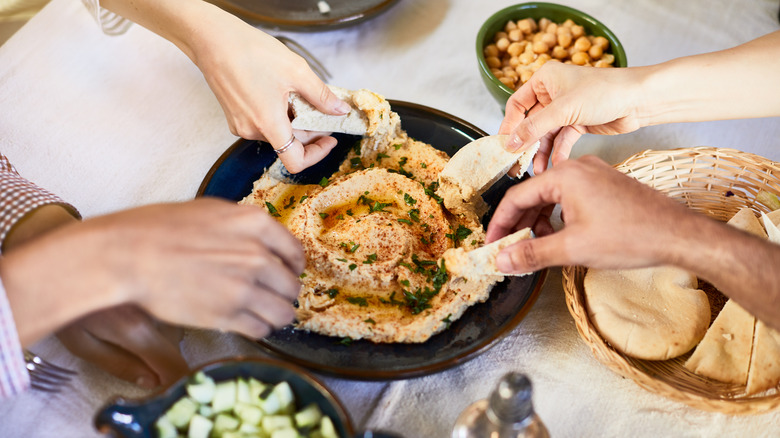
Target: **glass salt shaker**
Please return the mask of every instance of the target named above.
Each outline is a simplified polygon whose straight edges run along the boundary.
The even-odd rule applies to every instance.
[[[479,400],[468,407],[461,413],[456,422],[452,434],[452,438],[549,438],[548,431],[534,410],[532,402],[532,386],[528,377],[521,373],[511,372],[504,375],[488,399]]]

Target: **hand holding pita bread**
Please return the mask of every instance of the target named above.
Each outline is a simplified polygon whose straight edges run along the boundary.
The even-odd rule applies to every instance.
[[[508,100],[506,107],[506,116],[498,133],[511,135],[506,147],[510,151],[529,147],[541,139],[541,146],[534,160],[534,173],[544,172],[551,157],[553,166],[568,158],[575,142],[585,133],[612,135],[631,132],[641,127],[667,123],[758,117],[780,116],[780,89],[775,83],[776,72],[780,70],[780,30],[732,49],[695,56],[684,57],[653,66],[612,69],[598,69],[548,62]]]
[[[246,139],[269,141],[290,173],[297,173],[323,159],[336,144],[336,139],[325,134],[313,135],[293,131],[288,114],[288,97],[295,91],[320,111],[334,115],[346,114],[351,107],[333,94],[311,69],[304,59],[291,51],[275,38],[255,28],[233,15],[209,3],[171,0],[137,0],[131,3],[124,0],[101,0],[101,6],[143,26],[172,42],[198,66],[223,109],[231,132]]]
[[[521,241],[502,250],[496,258],[497,269],[506,273],[524,273],[550,266],[580,265],[592,268],[614,269],[672,265],[689,271],[712,284],[751,313],[772,327],[780,327],[780,246],[693,212],[674,200],[624,175],[597,158],[587,156],[574,160],[568,160],[549,170],[509,189],[497,208],[487,230],[486,242],[490,243],[538,221],[539,210],[559,203],[565,223],[563,230],[545,235],[537,230],[538,238]]]

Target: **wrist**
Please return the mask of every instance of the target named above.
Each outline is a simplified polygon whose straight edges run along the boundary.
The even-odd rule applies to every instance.
[[[25,243],[32,239],[62,226],[79,221],[68,209],[63,206],[56,204],[47,204],[33,210],[20,219],[9,231],[7,236],[2,243],[2,252],[7,252]]]

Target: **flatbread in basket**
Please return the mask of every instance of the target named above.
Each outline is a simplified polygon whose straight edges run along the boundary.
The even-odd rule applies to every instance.
[[[731,149],[698,147],[659,151],[648,150],[633,156],[615,166],[619,170],[685,204],[692,209],[719,221],[726,222],[745,206],[756,213],[770,212],[771,208],[755,197],[761,191],[780,194],[780,164],[756,155]],[[614,371],[652,392],[699,409],[730,414],[758,414],[780,409],[780,391],[776,388],[758,394],[748,395],[745,384],[726,383],[695,374],[683,366],[693,352],[668,360],[641,360],[620,353],[601,336],[588,315],[584,291],[584,278],[588,268],[578,266],[563,267],[563,283],[567,305],[582,338],[589,346],[597,359]],[[705,284],[703,290],[707,293],[714,321],[728,299],[713,288]]]

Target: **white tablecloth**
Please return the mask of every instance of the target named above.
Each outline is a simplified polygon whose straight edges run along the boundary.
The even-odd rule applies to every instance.
[[[191,199],[210,166],[235,139],[228,129],[221,110],[196,67],[172,45],[137,25],[121,37],[104,36],[78,0],[54,0],[0,49],[0,150],[8,156],[23,175],[71,201],[86,217],[153,202]],[[540,299],[518,328],[484,355],[450,370],[421,378],[391,382],[358,382],[326,377],[325,382],[346,405],[358,430],[367,427],[396,431],[407,437],[447,437],[458,413],[471,402],[487,395],[496,380],[509,369],[526,372],[535,384],[535,406],[554,436],[772,436],[780,433],[780,414],[736,417],[700,411],[647,392],[598,363],[577,333],[564,302],[559,268],[551,270]],[[334,76],[332,84],[350,88],[369,88],[390,98],[431,106],[464,119],[491,133],[496,133],[503,114],[483,87],[476,65],[473,39],[484,18],[513,2],[502,0],[402,0],[387,12],[356,27],[317,33],[289,34],[323,60]],[[731,47],[778,29],[778,0],[619,1],[583,0],[560,2],[591,13],[609,26],[624,43],[630,66],[652,64],[676,57]],[[32,392],[0,404],[0,436],[86,437],[98,435],[92,427],[93,412],[112,394],[139,395],[145,393],[69,355],[56,340],[47,339],[32,348],[49,360],[80,371],[72,391],[54,395]],[[641,150],[704,145],[742,149],[780,161],[780,118],[660,126],[617,137],[588,136],[579,141],[574,154],[594,153],[613,164]],[[236,354],[259,354],[255,345],[236,337],[208,332],[189,332],[183,344],[192,366]]]

